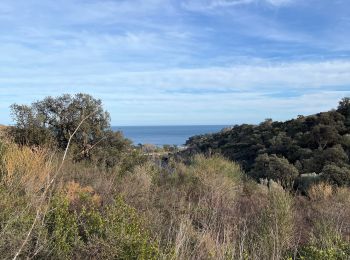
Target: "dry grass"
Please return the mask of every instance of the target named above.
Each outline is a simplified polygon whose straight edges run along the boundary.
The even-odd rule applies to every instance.
[[[6,133],[6,132],[8,129],[8,127],[3,125],[0,125],[0,138],[1,138],[5,137]]]
[[[28,195],[37,195],[45,186],[49,179],[54,167],[51,161],[52,155],[48,150],[39,148],[34,150],[28,147],[20,147],[13,144],[7,145],[6,152],[2,159],[3,173],[2,178],[2,182],[9,190],[18,191],[23,190]]]
[[[26,239],[28,232],[31,228],[36,210],[40,209],[43,217],[48,208],[48,201],[41,202],[40,197],[48,182],[54,166],[51,162],[52,154],[48,151],[44,149],[39,149],[33,150],[28,147],[20,147],[10,143],[6,143],[3,148],[0,164],[0,190],[2,198],[0,205],[0,227],[1,237],[6,239],[0,239],[0,250],[4,258],[12,258],[17,250],[21,247],[26,255],[35,255],[47,244],[46,233],[42,223],[33,228],[33,244],[26,245],[22,248],[22,244]]]
[[[149,204],[151,196],[152,178],[153,172],[152,165],[149,163],[143,166],[137,166],[132,173],[128,174],[121,179],[117,185],[118,189],[117,190],[118,193],[125,198],[126,202],[138,209],[142,212],[146,211],[150,206]]]
[[[94,190],[91,186],[87,186],[83,187],[78,183],[74,181],[71,181],[66,184],[65,189],[66,198],[68,199],[69,204],[75,206],[75,207],[79,206],[81,200],[87,195],[91,198],[91,202],[92,206],[97,208],[101,206],[101,198]]]
[[[310,187],[307,193],[310,199],[314,201],[317,201],[329,199],[332,196],[333,192],[333,187],[330,185],[326,183],[317,183],[319,184],[315,184]]]
[[[53,196],[58,193],[64,195],[69,204],[69,210],[64,215],[69,220],[69,214],[81,214],[82,205],[91,205],[102,218],[104,210],[110,206],[116,197],[121,197],[150,231],[152,237],[157,241],[165,259],[283,259],[298,251],[301,245],[317,241],[320,247],[334,246],[336,239],[350,239],[350,188],[335,188],[322,182],[311,187],[308,192],[308,197],[297,197],[275,185],[260,185],[252,181],[243,180],[241,170],[239,166],[218,156],[208,157],[196,156],[189,165],[171,161],[168,168],[160,168],[158,164],[150,161],[140,164],[125,172],[121,172],[124,167],[118,166],[108,171],[90,164],[68,162],[62,169],[63,175],[58,186],[52,190]],[[4,258],[10,258],[22,242],[38,208],[36,204],[52,173],[57,167],[57,161],[50,152],[44,149],[32,149],[7,143],[1,159],[0,192],[2,198],[0,205],[0,250]],[[28,243],[23,250],[22,256],[35,258],[35,254],[50,256],[52,249],[48,239],[47,228],[44,224],[46,210],[50,208],[50,193],[43,203],[39,220]],[[104,248],[109,248],[109,244],[101,238],[89,237],[88,245],[93,245],[97,241],[104,244]],[[79,225],[79,230],[90,223],[82,221]],[[95,250],[104,250],[96,245]],[[68,222],[64,222],[63,233]],[[301,240],[300,230],[304,231]]]
[[[237,237],[238,216],[237,213],[237,199],[242,191],[241,172],[238,166],[219,157],[208,158],[201,156],[195,157],[191,166],[186,166],[182,164],[176,164],[174,172],[164,174],[156,183],[155,192],[153,196],[153,201],[157,201],[157,206],[156,211],[158,212],[156,233],[161,234],[160,238],[173,244],[175,249],[175,259],[229,259],[235,257],[236,244],[238,244]]]

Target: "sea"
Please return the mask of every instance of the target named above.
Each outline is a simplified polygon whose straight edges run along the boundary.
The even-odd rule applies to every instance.
[[[158,146],[168,145],[172,145],[183,146],[188,139],[192,136],[197,135],[218,132],[228,126],[222,125],[180,125],[175,126],[115,126],[111,128],[115,131],[121,131],[125,137],[133,141],[134,145],[143,144],[152,144]]]

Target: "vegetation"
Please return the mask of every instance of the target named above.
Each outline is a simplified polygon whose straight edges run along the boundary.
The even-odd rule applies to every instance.
[[[272,179],[282,184],[286,188],[294,187],[305,191],[305,178],[310,184],[310,175],[315,180],[325,181],[342,186],[350,185],[350,166],[349,162],[350,150],[350,98],[345,98],[339,102],[338,109],[309,116],[300,116],[296,119],[283,122],[279,122],[268,119],[258,125],[238,125],[215,134],[203,135],[192,137],[186,142],[190,149],[191,153],[220,153],[229,159],[239,163],[248,174],[258,180],[262,178]]]
[[[32,146],[48,146],[52,148],[64,149],[67,145],[69,139],[79,124],[79,128],[72,138],[71,146],[74,156],[74,160],[93,160],[99,163],[109,166],[113,166],[122,153],[130,146],[130,142],[122,137],[120,132],[113,132],[110,128],[110,117],[108,112],[104,111],[101,100],[94,99],[92,96],[85,94],[77,94],[73,96],[66,94],[55,98],[48,97],[41,101],[34,102],[31,106],[14,104],[11,107],[13,118],[16,123],[15,127],[10,128],[9,134],[16,144]]]
[[[41,124],[18,125],[11,129],[5,129],[6,135],[0,135],[0,246],[1,259],[23,258],[36,259],[258,259],[350,259],[350,191],[343,173],[348,169],[344,154],[348,155],[348,148],[342,144],[322,141],[320,152],[331,149],[331,153],[318,158],[331,158],[332,163],[319,162],[323,177],[305,187],[303,195],[292,189],[295,180],[303,172],[304,162],[299,160],[302,166],[291,162],[287,153],[282,155],[266,151],[255,156],[247,175],[242,166],[218,154],[198,154],[184,158],[171,157],[165,162],[158,156],[149,155],[149,147],[133,147],[119,134],[112,135],[117,145],[99,140],[104,137],[111,138],[110,128],[102,126],[100,135],[88,125],[84,125],[87,120],[79,111],[76,122],[67,122],[76,126],[67,131],[68,136],[58,138],[59,134],[51,124]],[[95,145],[88,156],[78,157],[78,151],[86,140],[88,144]],[[49,137],[42,142],[40,135],[43,131]],[[317,179],[313,174],[304,178]],[[67,145],[72,141],[72,146],[64,147],[63,142]],[[38,112],[33,108],[35,119]],[[84,133],[90,133],[88,140]],[[253,180],[261,178],[260,183]],[[93,118],[95,113],[88,113]],[[157,150],[156,154],[165,152]]]

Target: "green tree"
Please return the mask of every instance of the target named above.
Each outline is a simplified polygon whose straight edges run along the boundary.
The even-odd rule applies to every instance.
[[[93,145],[103,137],[106,130],[108,130],[110,126],[110,117],[108,112],[104,111],[101,100],[93,98],[91,95],[79,93],[73,96],[67,94],[54,98],[52,97],[48,97],[43,100],[33,103],[31,107],[37,115],[43,126],[47,128],[52,132],[56,139],[60,148],[64,148],[67,144],[69,138],[82,120],[84,120],[74,138],[73,142],[80,145],[84,149],[88,149],[88,147]]]
[[[15,104],[11,106],[13,118],[16,123],[15,127],[11,128],[10,134],[17,143],[22,145],[39,146],[45,145],[54,146],[63,149],[67,146],[68,140],[79,124],[79,129],[75,134],[71,141],[71,151],[75,161],[88,160],[95,162],[102,166],[111,167],[115,166],[121,159],[123,152],[130,147],[131,142],[123,137],[120,132],[113,132],[110,127],[110,117],[108,112],[103,109],[101,100],[94,98],[87,94],[80,93],[72,96],[67,94],[57,97],[47,97],[40,101],[35,102],[30,105],[19,105]]]
[[[11,113],[13,118],[16,123],[15,126],[8,129],[10,135],[14,140],[17,143],[24,145],[31,145],[29,146],[48,144],[54,142],[54,137],[52,133],[46,128],[38,114],[31,106],[14,104],[11,107]]]
[[[338,133],[337,129],[332,125],[325,125],[319,124],[313,128],[311,132],[311,136],[313,137],[313,141],[315,142],[319,149],[324,149],[328,146],[336,144],[340,140],[341,136]]]
[[[323,167],[322,171],[322,175],[321,175],[323,179],[329,182],[337,185],[342,186],[350,185],[350,169],[346,167],[340,167],[336,165],[332,164],[330,164]]]
[[[269,155],[265,153],[258,156],[256,159],[254,167],[252,173],[257,179],[262,178],[271,179],[280,182],[284,188],[292,188],[294,181],[299,175],[297,168],[293,165],[289,163],[287,159],[283,157],[279,157],[275,154]]]
[[[50,138],[55,141],[59,148],[64,148],[67,144],[70,136],[81,122],[83,122],[74,137],[72,143],[78,146],[82,151],[86,151],[97,142],[104,138],[105,133],[110,127],[110,118],[109,113],[103,110],[101,99],[94,99],[91,95],[79,93],[73,96],[67,94],[57,97],[47,97],[43,100],[32,103],[30,106],[13,104],[11,107],[13,118],[16,123],[13,133],[16,141],[21,144],[35,144],[39,145],[45,143]]]
[[[349,97],[345,97],[339,102],[338,109],[337,109],[339,113],[343,114],[346,118],[345,120],[345,124],[346,126],[350,126],[350,99]]]

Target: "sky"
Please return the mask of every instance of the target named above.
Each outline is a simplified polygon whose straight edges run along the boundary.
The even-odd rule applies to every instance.
[[[102,99],[105,109],[111,113],[112,125],[169,125],[257,123],[267,118],[282,120],[336,108],[341,97],[350,96],[350,0],[54,0],[0,0],[0,124],[12,124],[9,106],[14,103],[27,104],[48,96],[56,96],[66,93],[87,93]]]

